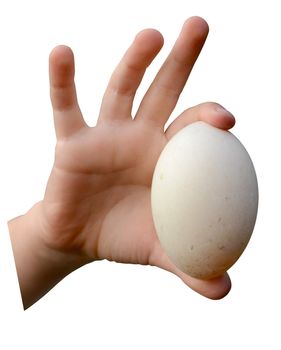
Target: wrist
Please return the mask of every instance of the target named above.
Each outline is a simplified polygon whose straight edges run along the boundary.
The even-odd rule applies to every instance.
[[[18,277],[23,303],[25,308],[30,306],[44,295],[54,286],[66,276],[78,268],[89,262],[85,259],[75,254],[58,251],[48,246],[44,240],[44,234],[40,222],[41,201],[39,202],[25,214],[14,219],[8,223]]]

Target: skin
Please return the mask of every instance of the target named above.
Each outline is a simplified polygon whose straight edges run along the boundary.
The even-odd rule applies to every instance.
[[[228,274],[208,281],[197,280],[181,272],[169,259],[161,247],[154,228],[151,211],[150,195],[153,172],[160,153],[173,135],[190,123],[202,120],[226,131],[236,123],[232,114],[216,103],[204,103],[186,110],[165,130],[165,125],[176,104],[196,60],[203,46],[208,33],[208,24],[200,17],[192,17],[185,22],[174,46],[145,95],[134,117],[131,112],[134,96],[146,69],[158,53],[163,45],[163,37],[157,30],[147,29],[138,34],[113,73],[103,98],[96,127],[90,127],[85,123],[77,101],[74,79],[74,57],[71,49],[65,46],[58,46],[51,52],[49,60],[50,90],[57,141],[54,164],[48,182],[43,200],[36,204],[24,215],[10,221],[9,226],[24,307],[29,307],[46,293],[57,283],[74,270],[90,262],[103,259],[119,262],[158,266],[177,275],[187,285],[195,291],[211,299],[218,299],[223,297],[229,292],[231,285]]]

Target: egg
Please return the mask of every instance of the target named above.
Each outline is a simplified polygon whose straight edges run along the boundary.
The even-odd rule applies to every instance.
[[[152,215],[156,231],[162,247],[171,260],[180,270],[195,278],[206,280],[222,275],[236,262],[246,247],[252,234],[256,220],[258,205],[258,187],[256,173],[252,162],[245,148],[232,133],[219,129],[200,121],[189,125],[172,137],[163,150],[156,165],[153,176],[151,194]]]

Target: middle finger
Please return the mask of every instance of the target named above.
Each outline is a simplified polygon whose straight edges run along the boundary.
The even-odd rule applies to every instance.
[[[179,97],[184,87],[194,65],[200,53],[208,34],[208,24],[201,17],[190,17],[184,24],[181,32],[172,50],[150,86],[141,103],[138,111],[136,115],[136,119],[140,118],[152,121],[157,125],[165,127],[164,126],[169,117],[176,105]]]

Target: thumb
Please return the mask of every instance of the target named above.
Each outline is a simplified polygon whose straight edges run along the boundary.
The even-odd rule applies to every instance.
[[[208,280],[200,280],[192,277],[186,274],[176,267],[169,258],[164,251],[160,244],[159,240],[155,241],[155,245],[150,257],[150,265],[159,267],[174,274],[180,278],[183,282],[193,290],[198,293],[210,299],[217,300],[222,298],[226,296],[229,292],[231,288],[231,281],[228,274],[226,272],[224,275]]]

